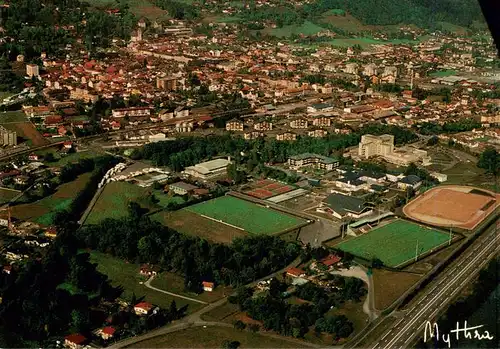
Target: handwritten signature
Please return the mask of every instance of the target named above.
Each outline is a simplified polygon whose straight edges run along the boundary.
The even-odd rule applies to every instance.
[[[424,342],[427,342],[428,336],[430,340],[431,339],[435,338],[435,340],[439,342],[440,340],[448,345],[448,348],[451,348],[452,333],[456,335],[456,341],[460,340],[462,334],[465,339],[483,340],[487,340],[491,341],[495,337],[485,330],[481,330],[482,333],[478,330],[485,325],[481,325],[468,327],[467,321],[464,321],[464,326],[460,328],[460,322],[456,322],[456,328],[448,333],[439,333],[439,327],[437,323],[431,323],[430,321],[426,321],[424,331]]]

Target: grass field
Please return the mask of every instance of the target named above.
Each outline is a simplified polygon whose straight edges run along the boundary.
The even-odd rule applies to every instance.
[[[284,26],[280,28],[274,28],[264,29],[263,32],[277,37],[286,37],[294,34],[313,35],[324,30],[324,28],[306,20],[303,24],[299,25],[290,25]]]
[[[418,243],[418,254],[421,255],[431,251],[436,248],[445,244],[449,241],[449,234],[443,233],[408,221],[400,220],[396,220],[376,228],[367,233],[355,238],[342,242],[334,247],[343,251],[348,252],[356,256],[369,261],[375,258],[380,259],[386,266],[393,267],[399,266],[415,257],[417,245]]]
[[[184,209],[173,211],[174,212],[162,211],[150,216],[150,218],[159,222],[171,228],[184,234],[196,236],[213,242],[224,243],[230,243],[234,238],[247,236],[247,233],[243,231],[215,221],[203,217],[195,213]]]
[[[196,327],[187,329],[156,337],[134,344],[133,348],[220,348],[224,341],[237,341],[241,344],[239,348],[303,348],[307,347],[306,345],[300,346],[300,344],[282,339],[266,336],[262,334],[245,331],[239,331],[231,327],[213,326],[206,327],[208,328]]]
[[[176,293],[192,298],[207,302],[209,303],[214,302],[223,297],[231,294],[233,291],[231,287],[217,286],[213,292],[204,292],[200,294],[185,292],[184,289],[184,281],[182,277],[176,274],[168,272],[159,273],[151,283],[152,286],[161,289],[171,292]]]
[[[29,121],[24,112],[20,111],[8,111],[4,112],[0,112],[0,124],[9,123],[25,122]]]
[[[445,77],[455,75],[457,74],[457,71],[453,70],[439,70],[441,71],[436,71],[429,74],[429,76],[434,77]]]
[[[44,225],[52,225],[52,219],[56,211],[68,207],[78,192],[84,188],[92,173],[85,173],[80,176],[74,181],[60,185],[55,193],[38,201],[31,203],[17,205],[11,207],[11,215],[16,218],[27,221],[32,221]]]
[[[13,199],[18,196],[21,192],[18,191],[5,188],[0,188],[0,205],[4,204],[11,201]]]
[[[134,293],[138,300],[144,296],[144,300],[150,302],[163,308],[168,308],[174,299],[178,307],[188,305],[187,313],[190,313],[200,309],[203,304],[193,302],[180,298],[168,295],[148,288],[140,282],[146,282],[147,278],[139,274],[140,265],[126,262],[118,258],[95,251],[91,251],[91,261],[98,264],[97,270],[108,276],[114,286],[122,286],[124,291],[121,297],[129,301]]]
[[[271,234],[294,228],[306,222],[305,220],[267,208],[258,205],[244,200],[229,196],[224,196],[185,208],[187,210],[209,217],[216,220],[220,220],[242,229],[252,234]]]
[[[422,276],[417,274],[404,272],[397,272],[380,269],[373,269],[373,275],[375,298],[375,308],[381,311],[387,308],[407,291],[412,286],[421,279]]]
[[[148,193],[148,188],[143,188],[133,184],[125,182],[111,182],[107,184],[86,220],[84,224],[95,224],[107,218],[121,218],[127,216],[128,212],[127,208],[129,202],[139,200]]]
[[[102,153],[99,153],[91,150],[72,153],[62,156],[55,153],[56,152],[52,149],[49,151],[45,151],[45,153],[50,153],[50,152],[54,153],[54,158],[55,156],[56,161],[50,163],[50,166],[54,166],[61,167],[69,163],[74,163],[79,161],[79,160],[87,158],[87,159],[97,157],[98,155],[102,155]],[[43,155],[43,151],[42,154],[40,155]]]

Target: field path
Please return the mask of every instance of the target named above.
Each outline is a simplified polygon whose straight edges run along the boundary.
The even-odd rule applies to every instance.
[[[375,309],[375,303],[373,278],[372,275],[368,276],[367,272],[359,266],[354,266],[347,270],[337,271],[333,271],[332,274],[339,275],[347,277],[354,277],[360,279],[366,283],[368,287],[368,294],[365,301],[363,305],[363,312],[369,316],[370,321],[375,320],[378,316],[378,315]]]
[[[151,286],[151,283],[154,278],[154,276],[152,276],[143,284],[147,287],[154,290],[165,294],[184,299],[190,301],[202,304],[208,304],[210,303],[206,302],[196,299],[188,297],[178,294],[170,292]]]

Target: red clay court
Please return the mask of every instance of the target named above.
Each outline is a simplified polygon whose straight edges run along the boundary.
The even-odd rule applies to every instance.
[[[469,230],[473,230],[482,221],[497,208],[500,195],[489,191],[473,187],[459,186],[441,186],[429,190],[406,205],[403,209],[404,214],[411,219],[430,225],[444,227],[455,227]]]
[[[269,179],[260,180],[255,182],[251,185],[251,189],[244,192],[246,194],[255,197],[259,199],[265,199],[291,191],[295,189],[295,187],[290,185],[285,184]]]

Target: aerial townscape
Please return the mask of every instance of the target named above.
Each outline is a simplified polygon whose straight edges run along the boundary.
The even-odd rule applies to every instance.
[[[0,347],[11,348],[417,348],[500,348],[499,220],[500,182],[500,58],[477,0],[243,0],[0,0]],[[476,335],[466,327],[480,326]]]

